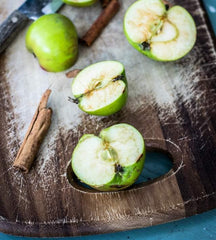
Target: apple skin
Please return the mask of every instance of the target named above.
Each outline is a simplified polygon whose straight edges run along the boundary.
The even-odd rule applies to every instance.
[[[93,188],[100,191],[116,191],[125,189],[132,185],[138,178],[142,171],[144,165],[145,159],[145,152],[140,159],[135,163],[132,165],[127,167],[123,167],[123,173],[125,173],[121,175],[116,173],[113,179],[108,183],[102,186],[90,186]]]
[[[125,105],[127,101],[128,93],[128,86],[126,77],[125,72],[125,70],[123,70],[122,74],[121,72],[122,78],[121,80],[125,83],[126,87],[125,90],[121,96],[112,103],[106,106],[95,111],[85,111],[82,107],[80,102],[79,101],[78,106],[82,111],[87,113],[91,115],[102,116],[108,116],[113,114],[121,110]],[[77,98],[80,96],[73,96]],[[74,82],[73,80],[72,87]],[[77,77],[79,75],[78,73]]]
[[[180,59],[189,53],[193,47],[195,43],[194,41],[194,43],[191,49],[190,49],[183,55],[175,59],[171,60],[167,60],[161,59],[151,53],[151,51],[147,50],[143,50],[140,45],[140,44],[137,43],[132,41],[130,37],[127,33],[125,25],[125,20],[124,23],[123,27],[124,33],[128,41],[133,47],[144,55],[151,59],[156,60],[154,61],[168,62],[175,61]],[[195,25],[194,19],[192,17],[187,10],[180,6],[175,5],[177,6],[174,6],[167,11],[167,12],[171,9],[175,7],[181,8],[185,10],[187,13],[189,17],[190,17],[194,24]],[[128,11],[133,4],[128,8],[128,10],[126,11]],[[136,3],[135,1],[134,5]],[[126,17],[126,14],[125,15]]]
[[[122,168],[123,174],[116,173],[111,181],[101,186],[89,185],[91,184],[85,183],[94,189],[101,191],[117,191],[125,189],[129,187],[133,184],[134,184],[140,175],[142,171],[144,166],[146,153],[144,139],[143,142],[143,152],[139,159],[133,164],[129,166],[123,167]],[[84,134],[80,139],[77,145],[77,146],[87,138],[93,136],[95,136],[91,134]],[[103,134],[104,136],[109,129],[110,128],[114,126],[112,126],[102,130],[99,136],[99,137],[103,139]],[[72,170],[73,168],[73,154],[72,157],[71,164]],[[127,125],[129,124],[122,123],[118,125]],[[138,130],[134,128],[139,134]],[[74,150],[75,151],[76,147]]]
[[[144,55],[154,60],[159,61],[164,61],[157,58],[157,57],[153,55],[150,51],[143,50],[140,45],[140,44],[137,43],[131,40],[130,36],[127,33],[127,31],[125,25],[125,19],[124,22],[123,27],[124,33],[128,41],[133,47]],[[125,17],[123,18],[126,18],[126,15],[127,13],[133,5],[135,5],[137,1],[135,1],[127,10],[125,14]],[[164,7],[164,11],[165,9],[165,5],[162,0],[161,1],[161,3]]]
[[[81,108],[79,103],[78,105],[81,110],[91,115],[100,116],[108,116],[113,114],[121,110],[124,105],[126,104],[127,100],[128,91],[127,90],[127,86],[123,94],[115,101],[109,105],[100,109],[99,109],[95,111],[86,111],[82,108]]]
[[[127,188],[133,184],[138,178],[141,173],[144,166],[145,158],[145,143],[143,146],[143,152],[139,159],[133,164],[129,166],[123,167],[123,174],[116,173],[113,179],[108,183],[102,186],[96,186],[98,187],[92,186],[92,187],[98,190],[103,191],[116,191],[121,190]],[[107,130],[108,132],[110,127],[111,129],[113,126],[106,128],[101,131],[99,137],[103,138],[104,140]],[[122,123],[118,125],[120,125],[125,126],[123,125],[127,126],[129,124]],[[137,129],[134,128],[135,132],[136,131],[140,134]]]
[[[78,38],[75,26],[73,24],[68,18],[62,15],[58,14],[49,14],[41,17],[31,24],[27,31],[26,38],[26,46],[28,50],[36,56],[38,60],[40,65],[44,70],[52,72],[58,72],[63,71],[71,67],[76,62],[78,55]]]
[[[87,7],[92,5],[96,3],[98,0],[86,0],[86,2],[77,2],[73,0],[62,0],[63,2],[69,5],[77,7]]]

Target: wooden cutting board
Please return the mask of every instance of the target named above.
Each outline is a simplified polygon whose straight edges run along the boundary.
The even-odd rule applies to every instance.
[[[133,0],[122,0],[120,11],[91,48],[80,46],[80,52],[79,59],[74,68],[82,68],[92,63],[102,60],[119,60],[125,65],[127,77],[129,84],[129,98],[126,107],[118,113],[110,117],[95,117],[82,113],[76,106],[67,101],[67,97],[71,95],[71,79],[66,78],[65,73],[49,73],[42,70],[39,66],[36,59],[25,49],[25,33],[27,28],[22,31],[12,45],[0,58],[0,170],[0,231],[12,234],[26,236],[70,236],[111,232],[154,225],[187,217],[216,207],[216,60],[216,54],[213,37],[209,29],[205,14],[199,0],[177,0],[172,2],[181,5],[190,11],[194,18],[197,26],[198,34],[196,45],[188,55],[179,61],[167,63],[153,61],[141,55],[129,45],[124,36],[122,26],[123,16],[126,10]],[[80,137],[85,133],[97,133],[103,128],[119,122],[125,122],[134,125],[143,135],[146,140],[148,150],[160,149],[171,154],[174,162],[172,170],[164,176],[149,182],[138,184],[131,188],[120,192],[102,193],[86,189],[78,185],[68,166],[73,149]],[[17,171],[11,167],[17,152],[42,94],[49,86],[53,90],[49,103],[54,112],[51,127],[41,148],[32,170],[27,175]],[[73,20],[81,37],[101,11],[100,4],[93,7],[82,9],[65,6],[60,12]],[[23,0],[1,0],[0,21],[21,4]]]

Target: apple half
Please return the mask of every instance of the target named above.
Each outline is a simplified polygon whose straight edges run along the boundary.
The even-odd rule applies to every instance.
[[[86,134],[82,136],[74,150],[71,162],[73,171],[75,174],[81,181],[95,189],[102,191],[112,191],[124,189],[132,185],[136,181],[143,169],[145,157],[145,147],[143,137],[136,128],[128,124],[116,124],[101,131],[99,137],[92,134]]]
[[[62,0],[63,2],[69,5],[70,5],[78,7],[87,7],[92,5],[98,1],[96,0]]]
[[[139,0],[130,6],[125,15],[124,20],[124,30],[126,37],[131,45],[140,52],[152,59],[160,61],[173,61],[181,58],[187,54],[194,46],[196,39],[196,27],[193,19],[186,9],[180,6],[174,6],[168,9],[168,5],[165,5],[162,0]]]
[[[75,98],[73,101],[78,104],[79,108],[85,112],[89,114],[103,116],[107,116],[115,113],[121,109],[126,103],[127,97],[127,83],[126,79],[124,66],[120,62],[116,61],[102,61],[89,66],[82,70],[74,79],[72,85],[72,93]]]

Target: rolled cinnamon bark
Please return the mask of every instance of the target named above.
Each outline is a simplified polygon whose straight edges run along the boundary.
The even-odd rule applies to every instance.
[[[110,2],[90,28],[86,33],[81,39],[81,42],[85,43],[87,46],[91,46],[94,41],[95,41],[102,31],[107,25],[110,21],[116,14],[118,11],[120,7],[118,0],[111,0]]]
[[[47,107],[48,98],[49,98],[51,91],[49,88],[43,95],[36,111],[31,122],[27,132],[24,139],[23,143],[22,143],[15,160],[13,164],[13,167],[15,167],[27,173],[28,173],[37,154],[41,144],[49,128],[51,123],[52,109]]]
[[[72,70],[66,73],[66,77],[71,78],[73,78],[77,76],[77,74],[82,70],[80,69],[76,69]]]

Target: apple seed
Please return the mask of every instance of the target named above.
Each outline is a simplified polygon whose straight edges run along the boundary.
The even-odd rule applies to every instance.
[[[148,42],[144,42],[141,44],[141,48],[146,51],[150,51],[151,47],[150,49],[150,44]]]

